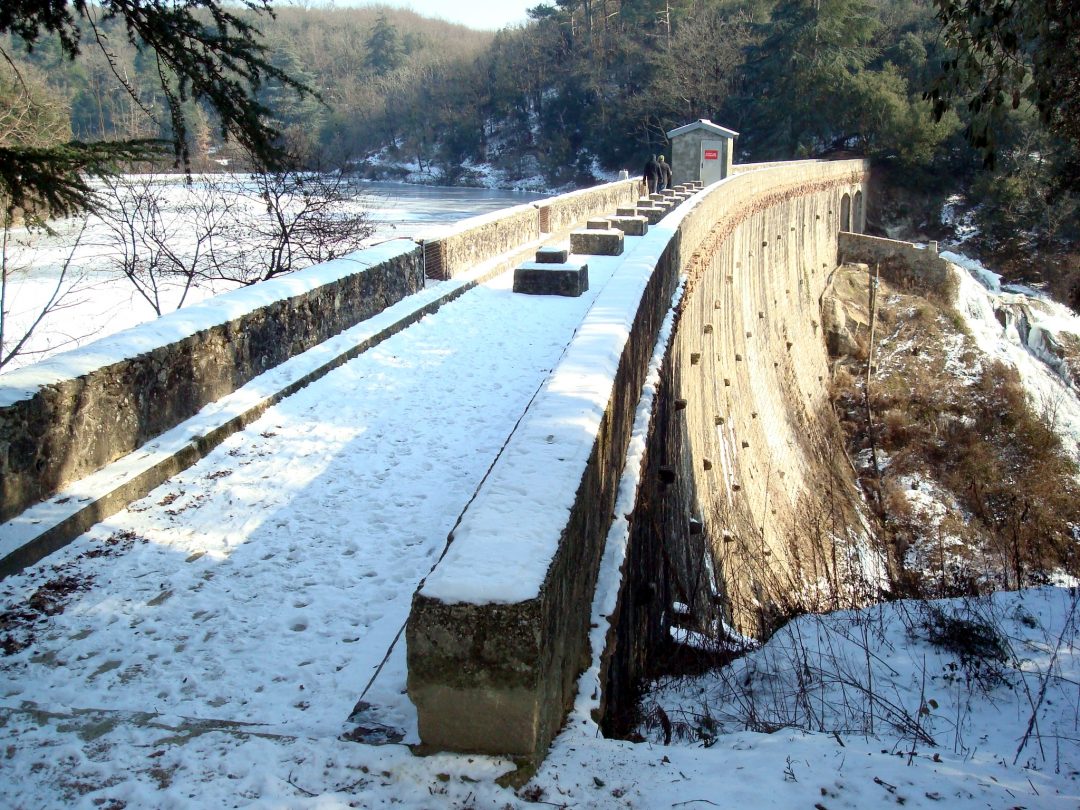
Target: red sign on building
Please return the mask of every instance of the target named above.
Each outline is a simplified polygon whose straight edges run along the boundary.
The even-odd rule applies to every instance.
[[[719,151],[714,149],[705,149],[704,152],[704,160],[719,160]]]

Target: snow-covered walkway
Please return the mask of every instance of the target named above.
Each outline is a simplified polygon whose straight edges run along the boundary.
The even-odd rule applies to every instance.
[[[0,610],[15,610],[49,581],[44,593],[67,591],[65,609],[25,631],[34,635],[26,649],[0,659],[0,707],[35,707],[48,711],[103,709],[256,724],[260,733],[336,737],[407,617],[413,591],[444,549],[446,536],[619,260],[590,257],[591,290],[580,298],[512,294],[512,272],[496,277],[281,403],[196,465],[25,573],[0,582]],[[377,720],[414,737],[414,719],[404,691],[404,645],[401,641],[365,699],[379,710]]]

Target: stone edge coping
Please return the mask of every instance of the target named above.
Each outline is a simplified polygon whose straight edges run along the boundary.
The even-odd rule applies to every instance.
[[[562,358],[551,373],[458,524],[444,556],[422,586],[420,595],[447,604],[516,604],[539,596],[565,529],[565,519],[571,510],[610,398],[616,374],[642,294],[667,245],[688,218],[699,209],[708,214],[713,199],[728,200],[721,187],[746,184],[751,195],[764,194],[814,179],[842,179],[843,172],[852,172],[854,161],[811,161],[830,165],[823,167],[797,162],[802,171],[791,177],[760,173],[760,181],[745,175],[730,175],[682,202],[641,237],[634,237],[633,248],[614,260],[621,262],[612,279],[623,276],[623,284],[610,284],[600,293]],[[541,504],[532,498],[529,485],[570,464],[570,469],[560,474],[566,485]],[[686,241],[681,248],[685,258],[690,256],[698,245]]]
[[[433,225],[418,231],[415,236],[417,241],[422,242],[441,241],[463,235],[470,231],[524,215],[538,216],[538,206],[545,200],[536,200],[480,214],[451,223],[439,225]]]
[[[750,171],[756,171],[766,169],[771,169],[795,166],[803,167],[809,164],[817,164],[839,162],[822,159],[807,159],[803,160],[776,161],[744,164],[737,164],[733,163],[730,167],[729,176],[732,176]]]
[[[0,578],[23,569],[74,539],[93,525],[141,497],[172,476],[195,463],[232,434],[244,428],[279,401],[388,338],[471,289],[508,269],[508,257],[518,255],[518,251],[489,259],[467,273],[414,294],[316,346],[267,371],[230,394],[205,406],[194,416],[100,470],[69,485],[0,526]],[[538,239],[521,246],[520,251],[534,251],[544,240]]]
[[[578,229],[572,232],[572,234],[593,236],[597,235],[604,236],[616,236],[622,234],[623,232],[616,228],[606,227],[608,228],[590,228]]]
[[[189,338],[203,331],[215,328],[251,314],[280,300],[287,300],[308,294],[348,276],[367,270],[416,250],[419,246],[412,239],[398,238],[351,253],[266,282],[221,293],[191,306],[167,314],[33,364],[0,375],[0,409],[31,398],[42,388],[91,374],[101,369]]]

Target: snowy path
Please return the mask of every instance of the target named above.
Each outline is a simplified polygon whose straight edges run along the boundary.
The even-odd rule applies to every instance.
[[[102,709],[259,724],[259,731],[310,737],[336,736],[408,614],[412,592],[440,554],[455,521],[618,261],[590,257],[591,290],[580,298],[521,296],[510,292],[510,272],[482,286],[286,400],[199,463],[30,570],[0,582],[0,611],[17,609],[44,583],[71,576],[77,586],[64,610],[33,627],[33,643],[0,661],[0,706],[66,712],[76,709]],[[379,719],[415,735],[411,707],[404,695],[404,642],[400,642],[367,699],[380,709]]]

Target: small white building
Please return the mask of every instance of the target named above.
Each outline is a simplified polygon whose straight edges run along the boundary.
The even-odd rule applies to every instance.
[[[738,133],[718,125],[705,118],[666,132],[672,144],[672,183],[677,184],[699,179],[707,186],[729,175],[733,160],[733,145]]]

